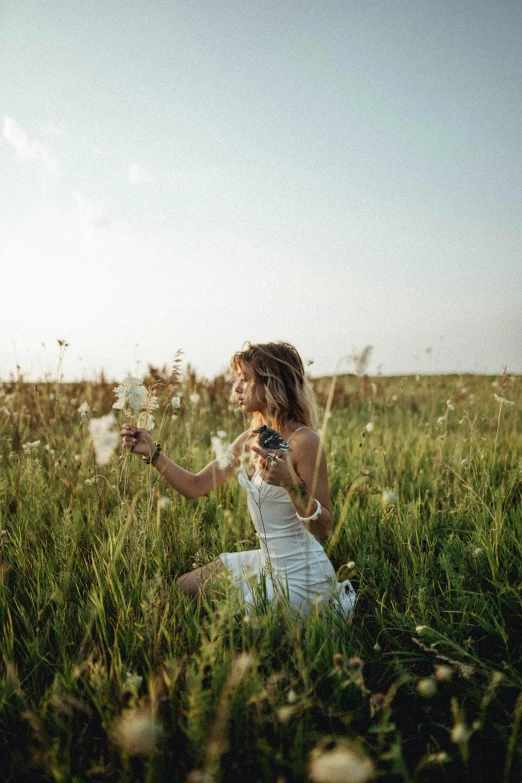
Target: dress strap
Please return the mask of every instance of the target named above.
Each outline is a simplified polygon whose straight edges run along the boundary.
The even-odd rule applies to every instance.
[[[300,430],[305,429],[311,429],[310,427],[302,426],[303,427],[299,427],[295,430],[294,431],[288,439],[287,442],[288,444],[292,438],[295,434],[297,432]]]

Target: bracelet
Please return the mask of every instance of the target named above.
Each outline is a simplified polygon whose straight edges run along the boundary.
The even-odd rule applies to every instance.
[[[154,443],[155,448],[152,454],[148,457],[142,457],[143,461],[147,464],[151,464],[155,462],[159,458],[161,450],[161,445],[158,441]]]
[[[313,498],[317,505],[316,511],[310,516],[304,518],[300,516],[300,515],[296,513],[297,518],[303,523],[308,522],[312,522],[316,520],[320,516],[322,512],[322,507],[319,501],[315,498]]]

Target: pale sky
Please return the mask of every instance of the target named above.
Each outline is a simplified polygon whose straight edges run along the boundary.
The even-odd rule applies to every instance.
[[[369,371],[390,374],[437,372],[522,372],[522,44],[522,5],[519,1],[321,0],[260,2],[240,0],[4,0],[0,6],[0,248],[2,291],[0,318],[0,378],[6,378],[18,362],[29,379],[55,372],[59,338],[70,342],[64,365],[65,378],[92,377],[101,367],[114,379],[171,361],[178,347],[201,373],[210,376],[221,370],[244,341],[286,340],[295,344],[316,374],[333,371],[341,357],[374,345]]]

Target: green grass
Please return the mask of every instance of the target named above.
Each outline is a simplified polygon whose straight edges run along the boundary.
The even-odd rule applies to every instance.
[[[257,547],[243,495],[236,481],[198,501],[186,501],[167,487],[153,470],[130,456],[96,468],[86,424],[76,409],[86,399],[96,417],[111,411],[113,384],[32,384],[12,380],[0,389],[0,654],[0,770],[4,781],[302,781],[319,774],[312,760],[351,751],[373,761],[376,779],[394,781],[520,781],[522,772],[522,474],[521,379],[446,376],[414,378],[338,378],[325,439],[334,508],[334,530],[325,547],[337,569],[353,560],[358,603],[350,624],[331,613],[297,622],[281,607],[244,617],[233,590],[222,580],[212,597],[194,605],[174,587],[177,575],[217,557],[220,552]],[[169,456],[194,471],[210,460],[210,434],[224,428],[232,438],[248,425],[230,406],[225,379],[203,382],[190,373],[182,380],[182,407],[173,421],[166,387],[158,387],[164,416],[154,435]],[[332,385],[328,378],[314,382],[323,411]],[[382,490],[394,490],[398,503],[382,505]],[[517,402],[516,406],[500,405],[493,392]],[[194,407],[187,398],[196,389],[202,402]],[[348,759],[341,780],[350,781]]]

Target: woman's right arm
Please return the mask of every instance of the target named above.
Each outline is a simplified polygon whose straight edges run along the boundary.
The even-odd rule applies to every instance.
[[[156,469],[174,489],[188,499],[195,499],[226,483],[236,474],[244,442],[248,436],[248,431],[241,434],[234,442],[231,447],[234,460],[230,465],[221,465],[217,459],[212,461],[196,474],[186,470],[175,463],[162,453],[152,464]],[[122,430],[124,446],[132,449],[133,454],[149,457],[154,451],[155,445],[149,433],[144,429],[125,424]]]

